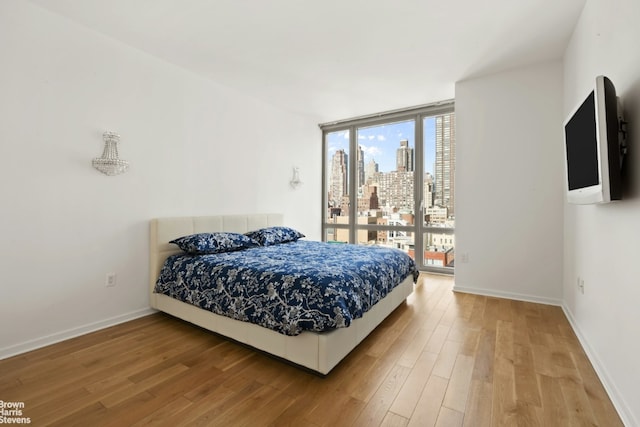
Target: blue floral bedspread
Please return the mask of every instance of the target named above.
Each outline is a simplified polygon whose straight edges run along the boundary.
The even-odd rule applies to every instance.
[[[352,320],[360,317],[408,276],[413,275],[414,283],[418,274],[413,259],[400,250],[378,247],[299,240],[295,242],[208,255],[172,255],[165,262],[154,291],[228,317],[257,324],[287,335],[296,335],[304,331],[322,331],[349,326]]]

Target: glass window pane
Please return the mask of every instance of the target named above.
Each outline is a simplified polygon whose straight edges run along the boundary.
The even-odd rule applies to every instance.
[[[332,243],[349,243],[349,230],[345,228],[325,228],[325,237],[324,241]]]
[[[415,176],[415,121],[408,120],[380,125],[357,128],[357,141],[358,145],[356,178],[357,188],[357,244],[373,244],[401,249],[413,256],[414,240],[414,233],[410,231],[389,229],[381,230],[364,229],[358,225],[399,226],[412,226],[415,222],[414,182]]]
[[[413,120],[405,121],[375,126],[358,128],[357,132],[358,150],[358,169],[357,173],[358,205],[358,215],[371,215],[380,212],[384,216],[389,217],[401,213],[414,215],[414,199],[415,147],[415,124]]]
[[[455,207],[454,203],[455,185],[455,113],[441,115],[424,118],[423,123],[424,170],[423,191],[423,225],[428,231],[423,234],[424,258],[424,266],[447,267],[453,268],[455,256]]]
[[[455,245],[454,228],[432,228],[423,234],[424,258],[424,265],[431,267],[446,267],[451,268],[454,266],[455,254]]]
[[[326,159],[327,159],[325,175],[326,179],[327,198],[326,203],[326,222],[337,224],[348,224],[349,196],[348,192],[349,186],[349,130],[343,130],[325,134]]]

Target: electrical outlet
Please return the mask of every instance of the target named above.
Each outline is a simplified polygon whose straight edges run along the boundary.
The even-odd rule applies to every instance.
[[[461,254],[461,262],[464,263],[468,263],[469,261],[469,254],[465,252]]]
[[[584,280],[578,276],[577,281],[577,286],[581,294],[584,294]]]
[[[105,283],[106,287],[115,287],[116,285],[116,280],[117,276],[116,273],[107,273]]]

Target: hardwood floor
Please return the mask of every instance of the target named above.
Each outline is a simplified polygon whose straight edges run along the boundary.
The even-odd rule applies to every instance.
[[[168,316],[156,314],[11,358],[0,362],[0,401],[24,403],[21,416],[30,418],[32,425],[81,426],[204,425],[379,426],[618,426],[622,423],[560,308],[549,306],[452,292],[452,277],[422,275],[414,294],[324,379]]]

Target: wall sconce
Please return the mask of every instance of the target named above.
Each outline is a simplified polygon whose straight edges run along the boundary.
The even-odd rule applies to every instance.
[[[297,188],[302,182],[299,175],[299,168],[297,167],[293,167],[293,173],[291,181],[290,179],[290,184],[293,189],[297,189]]]
[[[103,133],[103,139],[105,143],[103,153],[101,157],[93,159],[92,164],[97,170],[109,176],[117,175],[126,172],[128,169],[129,165],[127,161],[119,159],[117,147],[120,139],[120,135],[114,132],[107,131]]]

